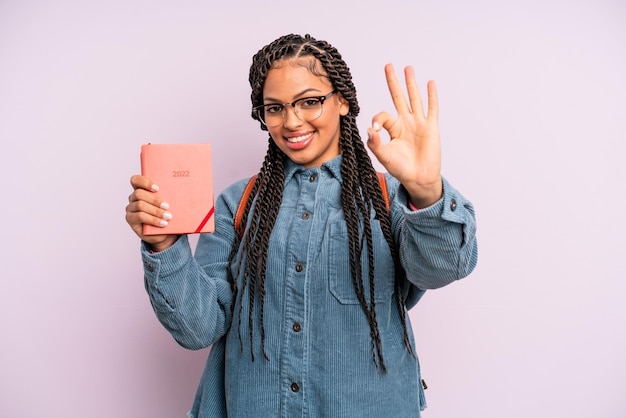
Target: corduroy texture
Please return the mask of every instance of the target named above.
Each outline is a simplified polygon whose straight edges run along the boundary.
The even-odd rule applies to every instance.
[[[227,276],[227,259],[234,239],[233,218],[247,178],[223,191],[216,201],[216,233],[201,235],[194,260],[185,236],[165,252],[152,254],[143,250],[146,286],[158,318],[182,346],[198,349],[214,343],[191,413],[196,417],[222,417],[227,415],[240,417],[273,416],[415,417],[424,406],[419,363],[406,351],[401,320],[396,305],[394,262],[378,222],[373,221],[373,250],[376,262],[375,274],[377,318],[388,373],[381,373],[371,360],[371,337],[367,321],[351,282],[346,230],[340,197],[342,156],[320,167],[304,169],[289,162],[285,166],[284,198],[269,242],[265,302],[265,352],[269,361],[258,356],[252,361],[248,345],[241,347],[238,334],[249,335],[248,320],[237,324],[231,313],[241,310],[243,319],[249,317],[248,290],[241,290],[245,297],[234,299]],[[433,206],[412,213],[406,205],[407,195],[395,179],[387,177],[391,200],[391,226],[405,270],[411,283],[404,293],[422,294],[423,290],[440,287],[469,274],[476,263],[475,226],[472,205],[444,180],[444,198]],[[254,332],[251,345],[255,353],[261,353],[262,339],[260,332]],[[252,313],[252,326],[260,330],[260,304],[255,304]],[[365,298],[370,299],[366,256],[363,255]],[[414,347],[411,326],[407,316],[409,340]]]

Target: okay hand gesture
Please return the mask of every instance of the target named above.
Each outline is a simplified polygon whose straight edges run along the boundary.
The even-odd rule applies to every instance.
[[[413,67],[409,66],[404,69],[405,78],[409,101],[407,101],[391,64],[386,64],[385,73],[388,86],[395,108],[398,114],[395,118],[387,112],[381,112],[372,118],[372,127],[368,129],[368,147],[388,172],[401,182],[409,194],[413,205],[419,208],[423,208],[436,202],[442,195],[441,162],[441,150],[438,123],[438,103],[436,86],[434,80],[427,83],[428,99],[428,112],[424,112],[421,95],[417,86]],[[385,128],[391,138],[386,144],[381,140],[380,129]]]

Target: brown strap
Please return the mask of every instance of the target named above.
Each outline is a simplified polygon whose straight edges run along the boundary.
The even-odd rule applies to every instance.
[[[242,220],[244,211],[245,211],[246,203],[253,188],[257,177],[257,175],[255,175],[250,178],[244,190],[239,203],[235,214],[234,223],[234,230],[238,231]],[[387,184],[385,174],[381,172],[377,172],[378,181],[379,181],[385,203],[388,211],[390,208],[390,201],[388,193]]]
[[[390,207],[390,201],[388,193],[387,184],[386,180],[385,173],[379,172],[377,172],[377,175],[382,192],[385,202],[387,210],[389,211]]]
[[[234,230],[238,231],[242,220],[244,211],[245,211],[246,203],[252,190],[257,177],[257,175],[255,175],[250,178],[244,190],[237,209],[235,214],[234,223]],[[239,238],[241,239],[241,235]]]

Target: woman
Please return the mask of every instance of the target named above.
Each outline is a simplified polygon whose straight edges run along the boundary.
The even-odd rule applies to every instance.
[[[385,67],[386,78],[398,117],[383,112],[374,117],[368,133],[368,146],[388,172],[383,188],[357,130],[356,119],[359,109],[349,69],[334,46],[308,36],[286,35],[265,46],[254,56],[250,71],[252,115],[269,134],[267,154],[245,205],[241,228],[235,228],[235,214],[248,180],[244,178],[227,188],[216,200],[215,233],[201,235],[193,256],[186,236],[165,235],[143,236],[141,224],[163,225],[175,214],[154,195],[151,179],[133,175],[126,220],[141,239],[146,288],[158,318],[180,344],[193,350],[213,345],[189,416],[194,417],[324,416],[333,417],[415,417],[426,406],[408,311],[428,289],[439,288],[471,273],[477,261],[474,212],[470,203],[441,177],[436,88],[433,81],[428,83],[428,113],[424,112],[412,67],[405,68],[408,103],[391,65]],[[392,140],[383,144],[379,132],[384,128]],[[390,205],[386,206],[383,189],[387,189]]]

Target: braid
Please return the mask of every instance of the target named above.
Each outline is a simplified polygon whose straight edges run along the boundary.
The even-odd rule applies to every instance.
[[[371,207],[369,214],[373,208],[376,218],[379,222],[384,237],[389,247],[392,258],[394,261],[394,283],[397,307],[402,324],[404,344],[408,352],[414,357],[413,349],[408,334],[406,320],[406,307],[404,291],[407,282],[405,273],[401,264],[398,250],[395,243],[392,232],[390,215],[383,197],[383,193],[374,168],[368,153],[364,146],[362,140],[353,141],[356,154],[357,178],[361,181],[360,185],[363,197]],[[368,251],[370,278],[370,290],[373,318],[375,320],[373,289],[373,270],[374,272],[373,256]],[[370,229],[368,240],[368,248],[369,248],[371,237],[371,230]],[[381,364],[384,371],[384,363],[381,357]],[[364,233],[367,234],[367,228]]]
[[[284,174],[283,165],[284,155],[269,137],[268,150],[263,164],[247,201],[239,229],[235,234],[235,238],[229,257],[229,265],[233,265],[235,259],[239,253],[238,261],[234,272],[229,268],[228,275],[232,290],[234,300],[239,300],[238,321],[238,331],[240,346],[243,350],[243,343],[240,331],[241,327],[243,302],[243,292],[238,294],[237,279],[243,267],[243,276],[242,289],[249,287],[249,307],[248,320],[251,357],[254,361],[254,354],[252,345],[254,324],[253,320],[255,293],[259,293],[259,309],[261,328],[262,354],[268,360],[265,350],[265,333],[263,324],[267,250],[269,246],[269,238],[277,217],[283,192]],[[247,224],[251,212],[250,225],[241,239],[242,233]],[[253,211],[252,206],[255,196],[258,196]],[[234,309],[234,303],[230,309]]]
[[[325,41],[317,40],[309,35],[301,36],[292,34],[281,37],[261,49],[253,58],[249,74],[252,108],[263,104],[263,88],[268,72],[282,61],[310,56],[316,59],[300,62],[313,74],[326,77],[349,104],[348,114],[341,117],[341,129],[340,144],[343,156],[341,165],[342,185],[340,198],[348,233],[348,245],[352,284],[359,303],[369,324],[373,363],[385,374],[386,368],[383,356],[382,342],[375,311],[374,260],[371,214],[378,220],[394,261],[397,308],[402,322],[404,343],[410,354],[414,356],[407,330],[404,291],[406,280],[392,233],[390,217],[374,167],[360,137],[356,123],[356,117],[360,111],[350,71],[337,49]],[[265,334],[263,321],[267,256],[270,235],[275,224],[283,194],[284,182],[284,162],[286,157],[270,137],[268,141],[268,149],[262,166],[245,206],[245,210],[229,256],[229,265],[235,267],[228,272],[234,300],[239,302],[238,317],[238,331],[240,346],[243,351],[243,340],[240,332],[245,289],[248,288],[248,320],[251,357],[254,361],[253,338],[253,314],[257,308],[259,313],[262,351],[264,358],[269,360],[265,351]],[[369,300],[367,300],[361,258],[365,246],[367,250]],[[260,121],[257,111],[252,110],[251,116],[260,123],[261,129],[268,130]],[[242,275],[242,289],[237,289],[237,278]],[[254,304],[258,295],[258,307]]]

